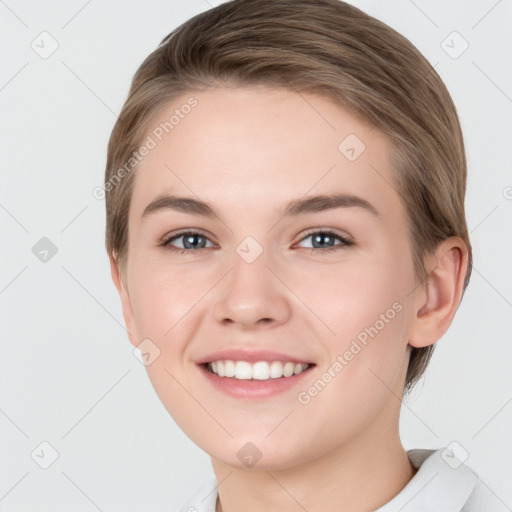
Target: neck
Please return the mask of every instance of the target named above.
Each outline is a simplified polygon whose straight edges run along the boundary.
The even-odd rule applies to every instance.
[[[310,512],[367,512],[376,510],[399,494],[416,473],[400,441],[398,433],[398,415],[394,406],[353,440],[340,445],[315,459],[284,469],[241,469],[228,465],[217,459],[211,459],[217,482],[221,483],[218,488],[217,512],[260,512],[264,510],[279,510],[285,512],[297,512],[306,510]]]

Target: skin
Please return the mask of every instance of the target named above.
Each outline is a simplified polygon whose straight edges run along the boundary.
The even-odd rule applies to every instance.
[[[415,474],[399,438],[399,415],[410,349],[434,344],[448,328],[459,304],[467,262],[467,249],[460,237],[446,239],[428,260],[429,278],[418,284],[415,279],[405,211],[393,183],[388,140],[378,130],[327,99],[283,90],[254,87],[235,89],[213,89],[194,94],[199,103],[145,158],[136,172],[129,214],[129,241],[127,263],[121,274],[115,256],[111,256],[112,277],[120,294],[129,337],[134,347],[147,337],[160,349],[160,355],[146,369],[164,406],[190,439],[209,454],[219,487],[218,509],[227,512],[264,510],[361,512],[377,509],[400,492]],[[317,364],[300,386],[263,400],[235,399],[213,388],[198,369],[195,361],[213,351],[235,346],[278,350]],[[296,396],[317,381],[362,330],[372,325],[397,301],[403,308],[306,406]],[[361,207],[348,207],[285,218],[279,212],[288,201],[310,195],[335,193],[352,193],[370,202],[380,214],[376,216]],[[163,192],[184,195],[210,202],[219,215],[211,219],[166,209],[141,218],[144,208]],[[189,249],[185,255],[162,246],[162,241],[183,228],[199,229],[208,240],[198,239],[207,249]],[[306,236],[314,228],[329,228],[355,241],[352,246],[342,246],[337,238],[310,254],[314,237]],[[356,134],[367,148],[353,163],[337,149],[348,134]],[[246,236],[252,236],[264,251],[249,264],[235,250]],[[256,465],[248,469],[236,454],[250,440],[263,455]],[[166,120],[191,95],[184,95],[162,109],[154,126]],[[184,248],[183,237],[172,241],[175,248]],[[336,245],[335,252],[321,248]]]

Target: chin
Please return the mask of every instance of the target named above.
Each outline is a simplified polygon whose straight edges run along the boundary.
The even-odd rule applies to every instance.
[[[274,471],[287,469],[301,464],[313,458],[312,456],[302,452],[305,445],[302,443],[291,443],[287,446],[283,444],[284,440],[277,438],[273,440],[265,439],[263,435],[259,437],[260,440],[250,441],[251,436],[245,436],[241,438],[232,439],[227,443],[221,445],[211,446],[201,446],[212,458],[237,469]]]

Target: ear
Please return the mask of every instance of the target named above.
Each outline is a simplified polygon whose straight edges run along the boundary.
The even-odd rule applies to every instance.
[[[468,250],[464,241],[459,237],[450,237],[439,244],[435,252],[429,259],[427,263],[427,268],[431,268],[427,277],[416,289],[414,303],[416,314],[412,323],[409,335],[409,345],[419,348],[433,344],[441,338],[451,324],[460,302],[468,264]]]
[[[126,282],[120,270],[119,262],[116,255],[111,253],[109,256],[112,279],[117,289],[121,299],[123,315],[129,339],[132,345],[137,346],[140,342],[138,338],[135,322],[133,310]]]

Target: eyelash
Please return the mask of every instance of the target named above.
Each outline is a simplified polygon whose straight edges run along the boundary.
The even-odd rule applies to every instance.
[[[343,243],[332,247],[320,248],[305,248],[311,254],[332,252],[354,245],[354,242],[350,239],[339,234],[331,230],[327,229],[323,230],[312,231],[306,234],[299,242],[303,241],[307,238],[313,235],[320,234],[327,235],[336,238]],[[169,243],[186,235],[196,235],[201,236],[209,240],[204,234],[197,230],[190,229],[173,235],[162,242],[161,244],[165,249],[173,251],[179,251],[181,254],[199,252],[206,249],[210,249],[208,247],[204,247],[197,249],[183,249],[174,247]]]

